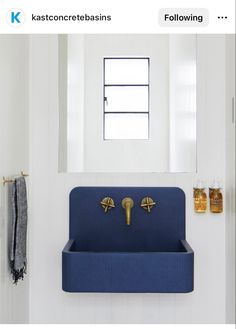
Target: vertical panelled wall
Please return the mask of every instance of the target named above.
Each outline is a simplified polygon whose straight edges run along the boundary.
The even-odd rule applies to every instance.
[[[57,36],[30,36],[30,141],[31,205],[33,222],[30,232],[30,323],[224,323],[226,319],[226,237],[225,232],[226,212],[213,215],[208,210],[206,214],[195,214],[193,210],[192,189],[198,179],[204,180],[207,188],[214,179],[219,179],[223,188],[224,196],[228,188],[225,179],[225,105],[226,101],[225,86],[225,37],[216,35],[212,36],[198,36],[197,43],[197,158],[198,172],[190,174],[127,173],[104,173],[58,174],[58,40]],[[178,186],[186,192],[186,231],[187,239],[195,251],[195,288],[193,293],[187,294],[72,294],[63,292],[61,288],[61,251],[68,238],[68,198],[70,190],[76,186]]]
[[[22,170],[28,171],[28,37],[21,35],[1,35],[0,38],[0,181],[3,176],[7,177],[18,173]],[[27,275],[24,281],[20,281],[17,286],[12,284],[9,266],[8,248],[9,242],[9,229],[10,219],[8,215],[8,186],[1,184],[0,187],[0,323],[28,323],[28,307],[29,277]]]

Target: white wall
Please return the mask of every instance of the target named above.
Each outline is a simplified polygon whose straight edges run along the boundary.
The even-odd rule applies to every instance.
[[[66,82],[68,81],[68,88],[67,85],[64,92],[68,94],[67,106],[64,110],[67,116],[67,137],[64,141],[67,145],[67,156],[64,157],[67,161],[67,165],[62,172],[71,172],[84,171],[84,114],[85,110],[84,89],[85,81],[84,72],[84,35],[68,35],[67,40],[66,49],[68,53],[68,60],[66,63],[68,70]],[[59,149],[61,149],[61,144],[59,144]],[[59,67],[62,65],[59,62]],[[60,124],[65,124],[65,121]]]
[[[59,172],[194,172],[196,168],[196,35],[76,35],[68,35],[68,92],[67,109],[64,100],[67,89],[65,85],[66,73],[62,76],[60,72],[66,72],[66,65],[63,54],[67,45],[59,39],[61,53],[59,57],[59,84],[64,87],[64,91],[60,88],[59,99],[60,127],[59,152],[60,156]],[[150,57],[150,79],[149,140],[103,140],[104,119],[103,114],[103,58],[111,56]],[[68,165],[64,167],[60,165],[67,158]],[[67,127],[68,134],[66,139],[65,132]],[[65,118],[68,110],[68,120]]]
[[[68,85],[67,76],[67,35],[60,35],[58,41],[58,55],[60,64],[58,68],[58,81],[59,103],[59,132],[60,130],[59,139],[59,143],[60,147],[58,151],[58,164],[59,172],[66,170],[67,166],[67,108],[67,83]]]
[[[226,235],[225,237],[226,213],[218,214],[197,214],[193,213],[192,188],[198,179],[204,179],[208,187],[214,178],[220,179],[224,195],[228,188],[225,184],[225,145],[226,141],[225,132],[225,36],[198,36],[198,94],[197,131],[198,151],[197,155],[198,167],[198,174],[158,174],[154,173],[136,174],[114,174],[110,173],[90,174],[58,174],[58,93],[57,88],[58,68],[57,57],[58,41],[57,36],[35,36],[30,36],[30,182],[32,217],[33,224],[30,229],[30,323],[224,323],[226,319]],[[68,195],[73,186],[178,186],[186,192],[186,213],[187,239],[195,252],[195,289],[192,294],[71,294],[63,292],[61,288],[61,251],[68,238]]]
[[[168,90],[169,79],[168,70],[168,35],[88,35],[85,38],[85,134],[84,140],[85,162],[85,171],[92,172],[154,172],[152,171],[164,172],[168,171],[169,156],[168,147],[168,139],[169,133],[168,126],[169,118],[168,103],[169,99]],[[112,56],[143,57],[150,57],[150,118],[149,123],[150,127],[148,140],[103,140],[103,57],[114,57]]]
[[[28,39],[26,36],[12,35],[1,35],[0,38],[0,180],[2,180],[2,176],[8,177],[12,175],[19,174],[21,170],[28,171]],[[9,268],[8,245],[8,229],[9,225],[8,210],[8,189],[7,185],[0,184],[0,323],[28,323],[28,274],[23,281],[20,281],[17,286],[13,285]]]
[[[168,71],[168,35],[162,35],[93,35],[68,35],[68,75],[69,79],[68,92],[68,165],[67,172],[135,172],[168,171],[169,156],[168,145],[169,130],[168,125],[169,118],[168,103],[169,98],[168,91],[169,76]],[[107,56],[131,56],[138,57],[143,56],[150,58],[150,140],[107,140],[103,141],[103,58]],[[84,104],[80,103],[84,98]]]
[[[196,165],[196,80],[196,67],[197,63],[196,52],[196,35],[169,35],[169,81],[170,79],[169,87],[170,135],[170,151],[169,158],[170,156],[169,166],[170,172],[193,172],[197,170]]]

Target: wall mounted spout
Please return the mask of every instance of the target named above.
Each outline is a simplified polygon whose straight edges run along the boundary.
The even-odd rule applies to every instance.
[[[126,220],[126,224],[129,225],[131,224],[131,210],[134,204],[133,200],[131,198],[127,197],[122,200],[122,206],[125,210]]]

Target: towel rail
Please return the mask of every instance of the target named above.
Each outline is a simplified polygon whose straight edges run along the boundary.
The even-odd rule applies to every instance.
[[[21,171],[21,173],[17,175],[13,175],[12,177],[8,178],[7,178],[3,176],[2,181],[1,179],[0,183],[4,185],[7,183],[11,183],[14,182],[15,178],[19,176],[28,177],[29,175],[23,171]]]

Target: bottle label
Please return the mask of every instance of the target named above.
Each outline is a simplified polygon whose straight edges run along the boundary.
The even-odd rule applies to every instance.
[[[212,205],[221,205],[221,200],[219,199],[213,199],[211,202]]]
[[[205,200],[201,198],[195,198],[194,204],[195,206],[195,212],[205,212],[207,207],[207,204],[206,200]]]
[[[220,199],[216,197],[215,198],[211,198],[210,200],[210,204],[211,212],[219,213],[223,211],[223,203],[222,199]]]

